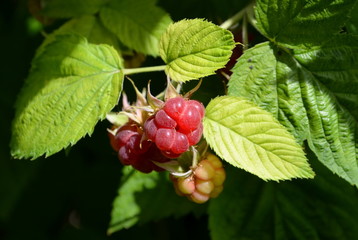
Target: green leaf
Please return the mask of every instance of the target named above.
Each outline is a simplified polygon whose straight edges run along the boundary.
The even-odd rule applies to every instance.
[[[257,21],[256,25],[260,32],[272,41],[291,48],[297,48],[308,47],[319,44],[330,39],[334,33],[339,33],[356,1],[357,0],[321,0],[315,1],[299,0],[295,1],[289,0],[258,0],[255,9],[255,14]]]
[[[311,72],[319,82],[323,83],[328,90],[334,94],[340,104],[349,110],[356,120],[358,119],[358,36],[343,35],[339,35],[322,46],[316,46],[310,49],[298,49],[294,51],[294,58],[299,61],[300,64]]]
[[[88,14],[94,14],[99,11],[99,9],[109,0],[54,0],[48,1],[50,0],[45,0],[44,8],[41,13],[48,17],[57,18],[67,18],[76,17]]]
[[[274,48],[267,42],[256,45],[244,53],[238,60],[232,71],[234,71],[229,83],[228,94],[234,96],[239,96],[246,97],[274,115],[276,119],[290,131],[300,144],[307,139],[308,120],[304,116],[308,115],[301,100],[301,95],[299,81],[297,81],[285,71],[287,66],[276,59]],[[275,48],[277,52],[284,53]]]
[[[184,198],[176,195],[172,184],[164,175],[157,172],[153,172],[146,174],[134,170],[130,167],[125,167],[123,170],[124,175],[122,179],[118,194],[113,203],[112,215],[108,232],[110,234],[123,229],[129,228],[136,224],[142,224],[149,221],[152,221],[171,216],[179,217],[188,213],[191,211],[197,211],[202,208]]]
[[[57,152],[66,147],[75,143],[87,134],[91,134],[98,120],[104,118],[117,102],[122,88],[123,75],[121,71],[122,62],[115,50],[107,45],[96,45],[90,44],[83,38],[76,35],[62,35],[56,37],[56,40],[46,46],[42,53],[36,57],[32,63],[32,68],[25,85],[18,99],[16,106],[16,114],[13,124],[11,147],[13,156],[17,158],[36,158],[44,154],[48,156]]]
[[[242,168],[247,171],[256,175],[265,180],[282,180],[294,178],[312,178],[314,174],[308,163],[301,146],[296,143],[294,137],[268,112],[260,108],[251,102],[239,97],[229,96],[214,98],[206,108],[206,114],[204,120],[204,136],[209,144],[222,159],[237,167]]]
[[[346,24],[348,33],[356,35],[358,35],[358,4],[355,4],[354,8],[351,11],[350,17],[347,23]]]
[[[56,35],[60,35],[77,34],[82,36],[86,38],[89,43],[100,44],[107,44],[114,47],[115,49],[120,50],[119,42],[115,35],[107,30],[96,16],[86,15],[85,16],[74,18],[68,21],[59,28],[52,33],[47,36],[45,40],[37,51],[37,56],[45,46],[56,39]]]
[[[100,17],[104,25],[111,31],[127,46],[137,51],[154,56],[159,56],[159,41],[160,37],[165,31],[168,26],[172,21],[169,15],[163,10],[155,5],[155,1],[151,0],[139,0],[137,1],[125,0],[119,1],[110,1],[109,4],[102,8],[100,12]]]
[[[326,45],[314,47],[310,50],[297,50],[296,55],[292,56],[269,43],[263,43],[245,52],[234,67],[229,89],[229,94],[250,99],[271,113],[296,136],[300,143],[307,139],[310,147],[315,153],[320,161],[333,172],[337,174],[352,184],[358,185],[358,148],[357,144],[358,134],[357,111],[356,104],[357,100],[358,78],[357,70],[358,66],[357,56],[358,54],[357,41],[348,36],[338,36]],[[348,98],[352,105],[342,105],[346,104]]]
[[[312,156],[312,164],[317,174],[314,180],[298,180],[279,183],[269,182],[264,182],[253,176],[229,167],[226,168],[228,177],[224,185],[224,190],[218,198],[211,200],[208,211],[209,217],[209,226],[213,240],[226,240],[233,239],[242,240],[246,239],[259,240],[265,239],[270,240],[304,240],[309,239],[316,240],[335,239],[346,240],[355,239],[358,234],[358,212],[356,206],[358,195],[356,189],[338,177],[333,175]]]
[[[193,19],[191,20],[183,20],[169,26],[169,27],[161,39],[160,44],[160,55],[161,57],[167,65],[166,72],[173,80],[180,81],[186,81],[203,77],[214,74],[215,71],[225,66],[229,59],[235,46],[233,35],[228,31],[214,24],[201,19]]]

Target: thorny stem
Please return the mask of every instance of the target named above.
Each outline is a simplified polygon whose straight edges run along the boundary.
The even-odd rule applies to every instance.
[[[233,16],[228,19],[221,24],[220,27],[225,29],[229,29],[239,22],[250,9],[252,9],[254,5],[254,2],[252,2],[243,9],[237,13]]]
[[[123,71],[124,75],[128,75],[140,73],[149,72],[160,71],[164,71],[166,67],[166,65],[162,65],[158,66],[144,67],[137,68],[133,68],[123,69]]]

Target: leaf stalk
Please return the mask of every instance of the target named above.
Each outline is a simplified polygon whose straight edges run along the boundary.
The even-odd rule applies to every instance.
[[[229,29],[239,22],[246,14],[247,12],[253,8],[254,4],[254,2],[252,2],[240,11],[225,21],[219,26],[224,29]]]
[[[140,73],[150,72],[159,71],[164,71],[166,67],[166,65],[162,65],[158,66],[154,66],[146,67],[135,68],[123,69],[124,76],[125,75],[130,75]]]

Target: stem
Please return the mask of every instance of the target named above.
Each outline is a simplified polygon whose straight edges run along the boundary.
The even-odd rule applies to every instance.
[[[139,68],[135,68],[123,69],[123,71],[124,75],[128,75],[140,73],[149,72],[160,71],[164,71],[166,67],[166,65],[162,65],[158,66],[144,67]]]
[[[249,10],[254,7],[254,2],[252,2],[240,11],[233,16],[228,19],[221,24],[220,27],[225,29],[229,29],[230,28],[240,21],[244,16],[248,10]]]
[[[243,51],[246,51],[248,48],[248,38],[247,23],[247,18],[246,14],[243,18],[242,34],[243,46]]]
[[[195,168],[197,166],[199,158],[199,154],[195,147],[193,146],[191,146],[191,150],[193,154],[192,164],[192,168]]]
[[[252,26],[258,31],[259,31],[256,26],[256,20],[254,16],[254,10],[252,7],[250,10],[249,8],[246,15],[248,23]]]

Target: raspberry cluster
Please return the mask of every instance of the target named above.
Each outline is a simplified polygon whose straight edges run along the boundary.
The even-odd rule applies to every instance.
[[[209,152],[199,163],[193,170],[193,172],[190,176],[186,177],[176,177],[171,174],[171,180],[173,181],[175,189],[178,195],[185,196],[192,201],[198,203],[203,203],[211,198],[215,198],[220,194],[223,189],[223,182],[225,181],[226,175],[225,171],[219,158]]]
[[[118,153],[118,157],[122,164],[127,165],[132,165],[136,169],[142,172],[147,173],[153,171],[160,171],[164,170],[152,162],[154,161],[163,163],[169,161],[169,159],[161,154],[161,151],[152,142],[147,140],[143,140],[143,131],[139,125],[132,121],[129,122],[117,129],[114,129],[114,133],[110,132],[109,135],[112,148]]]
[[[195,100],[188,100],[181,97],[169,98],[165,103],[164,106],[145,122],[144,127],[147,138],[155,143],[157,147],[161,150],[163,154],[169,158],[176,158],[189,149],[189,147],[198,143],[202,135],[203,130],[202,119],[204,116],[205,110],[203,105],[199,102]]]

